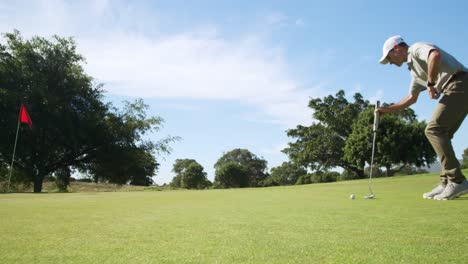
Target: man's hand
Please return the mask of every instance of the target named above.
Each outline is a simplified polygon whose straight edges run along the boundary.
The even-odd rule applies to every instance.
[[[397,103],[389,105],[390,106],[384,107],[380,107],[376,109],[375,108],[375,113],[379,113],[381,115],[396,112],[404,109],[408,107],[416,102],[419,95],[419,93],[415,94],[410,94]]]
[[[441,96],[440,95],[435,88],[431,86],[427,86],[428,94],[429,92],[429,97],[432,99],[437,99]]]
[[[384,112],[383,107],[380,107],[374,110],[375,114],[382,116],[387,112]]]

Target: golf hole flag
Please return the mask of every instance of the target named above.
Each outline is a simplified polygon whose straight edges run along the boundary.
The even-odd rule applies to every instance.
[[[31,129],[32,129],[32,121],[27,111],[25,106],[22,104],[21,103],[20,113],[20,117],[19,115],[20,120],[18,120],[22,123],[28,124]]]
[[[21,103],[19,117],[17,128],[16,135],[13,152],[9,175],[8,180],[7,191],[10,192],[10,188],[11,178],[14,162],[14,160],[16,149],[18,137],[19,127],[20,129],[20,124],[23,123],[28,124],[31,129],[32,129],[32,121],[27,111],[25,106]]]

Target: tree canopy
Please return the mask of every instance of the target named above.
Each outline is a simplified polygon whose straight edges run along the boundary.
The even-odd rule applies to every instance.
[[[247,174],[248,180],[248,186],[252,187],[256,187],[261,185],[262,181],[268,176],[267,169],[267,161],[262,158],[258,157],[247,149],[235,149],[226,153],[221,157],[220,157],[213,167],[218,171],[225,163],[233,162],[245,168]]]
[[[149,183],[158,166],[153,153],[160,151],[170,151],[168,143],[177,138],[168,137],[156,143],[145,141],[142,136],[149,132],[158,130],[162,123],[162,119],[158,117],[147,118],[144,114],[147,107],[140,99],[133,103],[128,103],[124,112],[119,113],[112,104],[103,102],[104,97],[102,84],[95,84],[92,77],[86,74],[83,69],[84,58],[76,52],[76,44],[72,38],[62,38],[56,35],[50,40],[36,36],[28,40],[24,40],[18,31],[4,35],[5,43],[0,45],[0,124],[0,166],[8,168],[11,159],[20,103],[25,104],[33,122],[33,129],[22,126],[16,152],[14,169],[23,172],[29,180],[34,182],[34,192],[41,192],[44,177],[59,171],[63,174],[71,168],[90,171],[97,178],[104,178],[112,182],[145,184]],[[119,175],[110,172],[120,171]]]
[[[295,185],[298,180],[301,176],[308,174],[305,168],[301,166],[291,162],[284,162],[279,166],[275,167],[271,169],[271,175],[264,181],[264,185],[268,186],[283,185]]]
[[[363,168],[352,163],[348,162],[344,159],[344,147],[347,139],[352,130],[352,125],[354,121],[363,110],[369,107],[369,102],[364,100],[358,92],[354,96],[354,102],[349,102],[345,97],[344,91],[340,90],[335,97],[331,95],[327,96],[323,100],[319,98],[312,98],[309,102],[309,107],[314,110],[313,115],[316,122],[310,126],[297,126],[296,129],[291,129],[286,132],[288,136],[297,140],[288,144],[289,146],[283,150],[290,158],[294,162],[299,164],[309,169],[318,171],[327,170],[333,167],[341,167],[362,176],[365,174]]]
[[[419,167],[433,163],[436,157],[434,152],[430,144],[424,135],[424,130],[426,126],[424,121],[420,122],[416,120],[416,116],[412,109],[406,109],[398,114],[386,115],[381,117],[379,128],[376,137],[376,148],[374,158],[374,162],[377,168],[382,166],[386,168],[388,177],[407,166],[414,166]],[[347,140],[344,148],[345,160],[357,166],[364,167],[365,163],[370,164],[371,154],[372,149],[371,144],[373,135],[372,131],[373,119],[373,109],[367,109],[358,116],[352,127],[352,131]]]
[[[346,99],[344,91],[339,91],[335,96],[329,95],[322,99],[318,98],[310,100],[309,105],[314,111],[313,116],[316,122],[310,126],[298,126],[287,131],[288,135],[296,140],[282,151],[287,154],[293,162],[315,171],[325,171],[334,167],[340,167],[360,178],[364,177],[366,163],[370,164],[372,144],[373,107],[357,92],[353,97],[355,102],[350,102]],[[387,174],[390,175],[399,169],[391,171],[392,167],[397,166],[402,167],[411,165],[420,166],[432,163],[435,159],[435,154],[424,135],[425,123],[417,121],[414,111],[409,108],[397,114],[383,116],[377,136],[375,160],[376,167],[383,166],[387,168]]]
[[[202,165],[199,164],[196,160],[192,159],[177,159],[173,166],[173,171],[176,175],[171,182],[171,186],[176,188],[195,189],[202,189],[207,187],[211,185],[211,182],[207,179],[207,175]]]
[[[249,177],[247,167],[244,166],[234,161],[228,161],[218,165],[216,169],[215,174],[214,186],[218,188],[241,188],[249,186]]]

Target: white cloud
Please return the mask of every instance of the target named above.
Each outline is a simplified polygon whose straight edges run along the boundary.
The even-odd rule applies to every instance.
[[[256,106],[269,116],[280,123],[288,125],[309,120],[307,104],[308,95],[299,89],[297,82],[288,75],[288,68],[280,52],[273,49],[266,49],[260,40],[245,38],[232,42],[227,41],[215,35],[187,33],[163,37],[158,39],[151,39],[140,36],[124,35],[117,35],[105,40],[103,45],[98,45],[97,40],[89,39],[81,42],[81,50],[86,56],[88,62],[86,68],[92,76],[107,84],[105,88],[117,95],[147,97],[234,100]]]
[[[93,9],[96,14],[100,15],[104,14],[109,7],[110,1],[108,0],[95,0],[91,2],[91,5]]]
[[[310,110],[307,106],[308,98],[314,88],[306,92],[289,73],[289,68],[280,48],[274,46],[266,40],[250,35],[227,39],[222,37],[216,26],[209,26],[201,29],[196,28],[189,32],[147,34],[139,29],[138,19],[146,15],[140,8],[119,2],[110,2],[105,0],[84,2],[80,4],[59,0],[43,1],[15,2],[5,5],[0,4],[0,8],[11,8],[10,14],[2,17],[0,29],[4,32],[17,28],[26,36],[34,35],[49,36],[54,34],[75,36],[78,46],[78,51],[83,54],[87,62],[85,70],[103,84],[110,94],[148,98],[180,98],[226,100],[234,100],[254,106],[272,122],[288,126],[310,122]],[[268,16],[268,22],[273,24],[290,23],[291,19],[279,13]],[[151,20],[141,24],[157,22],[157,17]],[[294,24],[304,24],[299,18]],[[134,30],[128,29],[129,25],[135,25]]]

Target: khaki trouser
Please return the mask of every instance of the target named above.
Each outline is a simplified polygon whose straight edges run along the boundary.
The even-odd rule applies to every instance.
[[[460,165],[457,159],[452,146],[451,141],[454,134],[463,122],[468,112],[468,73],[457,77],[447,85],[443,91],[444,95],[438,104],[426,128],[425,133],[440,161],[442,170],[440,178],[441,182],[445,184],[449,181],[458,183],[464,180],[465,178],[460,169]]]

